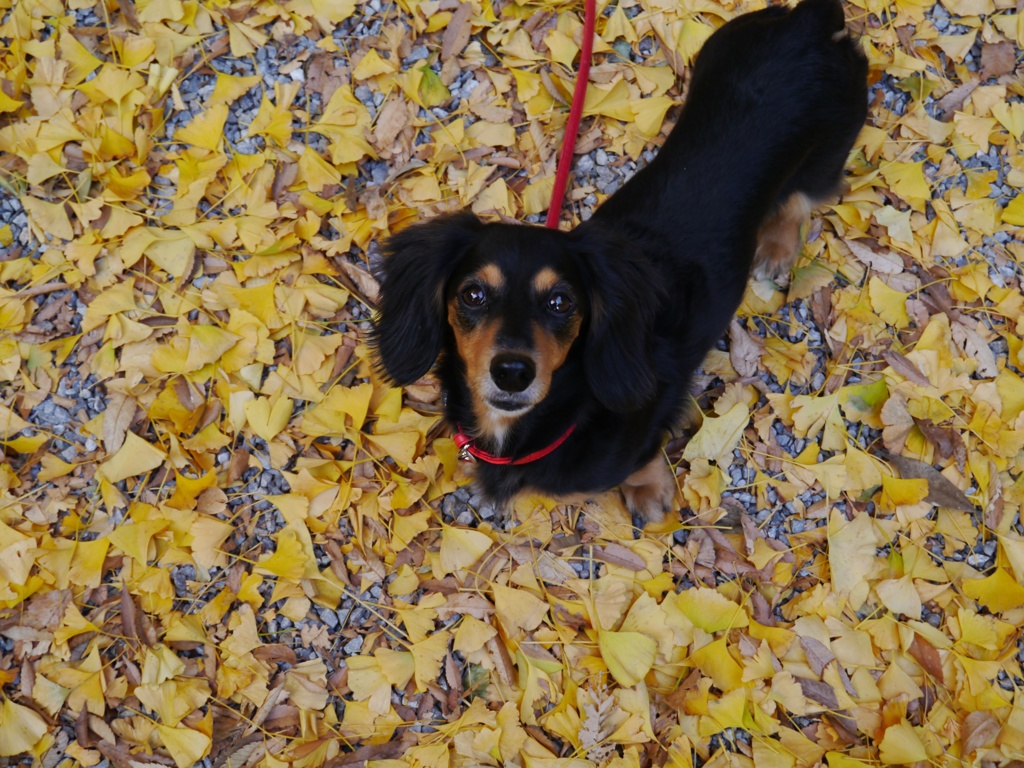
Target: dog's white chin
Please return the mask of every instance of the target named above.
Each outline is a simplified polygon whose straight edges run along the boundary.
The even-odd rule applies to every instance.
[[[483,399],[489,418],[496,422],[506,422],[521,417],[534,408],[543,398],[543,391],[539,382],[535,380],[531,385],[521,392],[511,393],[499,389],[489,378],[481,388]]]
[[[536,404],[532,402],[527,402],[521,405],[514,402],[496,402],[489,397],[487,401],[488,410],[492,418],[499,420],[517,418],[529,412]]]

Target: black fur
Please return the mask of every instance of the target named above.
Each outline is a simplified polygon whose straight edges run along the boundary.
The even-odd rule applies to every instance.
[[[382,371],[397,384],[406,385],[413,383],[433,367],[441,351],[446,323],[444,302],[446,285],[463,257],[475,243],[485,225],[468,212],[435,219],[407,229],[388,239],[383,245],[384,267],[376,273],[380,283],[378,311],[372,339]]]
[[[506,224],[483,224],[469,214],[445,217],[410,227],[387,241],[382,271],[380,312],[373,337],[383,370],[398,384],[411,383],[435,366],[446,391],[448,420],[473,434],[476,426],[471,395],[444,310],[454,284],[473,264],[496,263],[507,274],[533,275],[547,265],[570,277],[583,320],[581,332],[563,365],[554,373],[548,396],[520,417],[500,448],[505,455],[521,456],[548,445],[575,422],[574,435],[546,458],[520,466],[478,465],[476,482],[498,502],[530,487],[554,495],[603,490],[615,486],[654,457],[686,401],[692,374],[724,331],[746,288],[761,223],[795,192],[819,202],[837,190],[846,158],[867,114],[866,61],[856,42],[841,34],[844,22],[840,0],[805,0],[793,10],[775,7],[738,17],[711,36],[697,57],[686,102],[677,124],[656,157],[572,233]],[[510,316],[535,310],[511,299],[498,309]]]

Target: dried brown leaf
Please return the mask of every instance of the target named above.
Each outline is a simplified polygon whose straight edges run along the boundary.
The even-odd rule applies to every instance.
[[[937,100],[934,105],[937,114],[940,120],[947,122],[952,119],[953,113],[961,108],[966,100],[981,83],[977,80],[972,80],[957,86],[944,96]]]
[[[937,650],[932,644],[916,633],[909,649],[910,654],[933,679],[939,682],[943,681],[943,672],[941,659]]]
[[[950,324],[954,342],[963,347],[967,356],[977,362],[976,375],[983,378],[993,378],[999,374],[998,365],[994,354],[989,346],[979,333],[960,322],[954,322]]]
[[[764,350],[763,342],[753,336],[744,329],[738,320],[734,318],[729,327],[729,349],[730,361],[734,369],[740,376],[747,378],[759,375],[760,369],[760,360]]]
[[[971,513],[977,512],[975,505],[950,481],[946,477],[929,465],[915,459],[882,451],[882,454],[887,461],[898,469],[902,478],[925,479],[928,484],[929,492],[925,500],[935,505],[948,508]]]
[[[902,272],[904,267],[902,258],[892,251],[887,249],[879,249],[868,244],[869,241],[849,240],[844,240],[844,242],[857,259],[878,273],[891,275]]]
[[[471,34],[471,26],[470,21],[472,14],[472,4],[467,2],[461,2],[446,26],[442,39],[441,58],[445,61],[460,54],[469,42]]]
[[[381,149],[392,150],[395,142],[400,133],[409,125],[413,112],[408,102],[400,93],[395,93],[384,105],[379,112],[374,134],[376,146]]]
[[[827,665],[836,659],[831,650],[816,639],[808,636],[800,636],[800,644],[810,667],[815,673],[820,676]]]
[[[828,710],[833,711],[838,709],[839,703],[834,690],[830,684],[821,681],[800,677],[795,677],[802,691],[807,698],[818,703]]]
[[[634,571],[642,571],[646,566],[643,559],[622,545],[612,543],[602,546],[594,546],[593,551],[594,559]]]
[[[993,746],[1002,726],[999,720],[992,712],[984,711],[975,711],[969,713],[964,720],[961,731],[961,736],[963,747],[962,754],[968,758],[978,750]]]
[[[980,77],[982,81],[1012,73],[1016,63],[1016,49],[1013,43],[1004,40],[996,43],[986,43],[982,45]]]
[[[950,427],[943,427],[933,424],[930,420],[914,418],[915,424],[925,437],[935,448],[939,457],[945,459],[953,458],[958,468],[962,473],[966,460],[966,446],[960,432]]]
[[[882,358],[898,373],[908,380],[922,386],[930,386],[930,382],[926,376],[907,358],[903,355],[895,350],[890,349],[882,352]]]
[[[113,389],[108,394],[106,407],[103,418],[103,442],[108,454],[113,455],[121,448],[135,415],[137,406],[135,399],[129,395]]]

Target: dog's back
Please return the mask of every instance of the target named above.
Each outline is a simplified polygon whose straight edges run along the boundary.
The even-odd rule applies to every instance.
[[[738,200],[750,203],[739,215],[761,217],[767,214],[790,179],[800,169],[802,156],[818,146],[831,146],[834,156],[822,178],[800,179],[812,197],[821,198],[832,192],[848,151],[867,114],[866,84],[867,62],[858,45],[846,32],[840,0],[806,0],[794,8],[774,7],[736,17],[711,36],[697,56],[682,114],[676,127],[651,165],[627,184],[627,193],[610,199],[597,212],[594,218],[621,219],[635,213],[650,220],[652,209],[668,221],[686,219],[679,212],[682,207],[699,207],[704,213],[693,226],[723,230]]]
[[[829,165],[828,179],[814,179],[815,190],[806,189],[806,183],[798,186],[815,198],[830,195],[848,152],[867,115],[867,61],[857,42],[847,33],[840,0],[805,0],[794,8],[773,7],[733,19],[711,37],[696,59],[686,109],[709,119],[701,128],[721,136],[725,132],[737,141],[737,152],[745,156],[744,143],[763,157],[791,155],[786,142],[800,141],[810,151],[819,146],[839,147],[838,159]],[[702,136],[675,131],[668,142],[711,140],[709,135]],[[727,121],[748,137],[746,142],[726,125]],[[779,175],[795,172],[796,168],[784,168]]]
[[[584,228],[610,226],[630,233],[675,281],[666,288],[684,298],[688,290],[701,290],[702,271],[712,269],[725,307],[714,319],[700,318],[714,336],[740,299],[754,256],[759,226],[798,193],[813,204],[825,200],[838,189],[845,160],[867,114],[867,62],[856,41],[846,33],[840,0],[806,0],[794,8],[773,7],[734,18],[711,36],[697,56],[684,106],[676,126],[653,161],[599,208]],[[680,305],[674,321],[687,324],[693,320]]]

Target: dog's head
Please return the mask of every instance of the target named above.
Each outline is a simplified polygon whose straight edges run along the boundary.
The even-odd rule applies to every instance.
[[[519,418],[547,397],[553,376],[571,354],[582,353],[586,383],[604,406],[623,412],[641,406],[655,396],[655,379],[649,352],[658,280],[649,265],[609,234],[569,233],[528,226],[483,223],[470,214],[458,214],[409,227],[386,242],[380,277],[380,303],[373,336],[382,371],[397,384],[410,384],[432,368],[447,340],[462,361],[477,420],[496,426]]]

